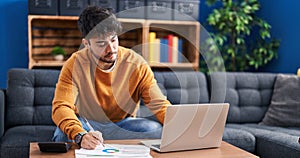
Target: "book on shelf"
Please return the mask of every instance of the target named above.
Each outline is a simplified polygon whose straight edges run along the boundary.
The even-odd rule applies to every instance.
[[[184,60],[181,59],[183,58],[182,49],[183,40],[179,38],[178,41],[178,63],[180,63]]]
[[[172,34],[168,34],[165,38],[157,38],[156,32],[150,32],[149,36],[148,53],[148,62],[151,63],[181,63],[183,55],[182,54],[182,50],[183,40],[177,36]]]
[[[156,33],[154,32],[150,32],[149,35],[149,42],[148,47],[149,45],[148,53],[149,51],[148,56],[149,59],[147,60],[151,63],[152,62],[154,62],[154,58],[155,52],[154,53],[155,49],[155,45]]]
[[[183,42],[183,40],[177,36],[173,35],[171,35],[164,39],[161,39],[161,46],[160,53],[161,55],[160,60],[161,58],[160,62],[175,63],[181,63],[182,61],[183,56],[182,52],[183,46],[182,48]],[[164,47],[162,46],[163,44],[164,46]],[[171,39],[171,43],[170,41]]]
[[[159,63],[160,61],[160,39],[158,38],[157,37],[154,41],[154,50],[153,54],[154,58],[154,62]]]
[[[174,58],[172,58],[173,46],[173,36],[174,35],[170,34],[167,36],[168,42],[168,62],[171,63],[172,63],[172,59]]]
[[[160,62],[165,63],[169,62],[168,61],[168,46],[169,48],[168,44],[168,40],[163,38],[161,38],[160,41]]]
[[[172,39],[172,63],[178,63],[178,37],[177,36],[173,36]]]

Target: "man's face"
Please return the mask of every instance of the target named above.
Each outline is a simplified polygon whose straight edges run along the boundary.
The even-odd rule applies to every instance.
[[[109,63],[114,63],[117,58],[118,46],[118,38],[116,34],[114,33],[113,33],[106,35],[102,35],[88,39],[87,43],[88,47],[95,58],[97,58],[100,62]]]

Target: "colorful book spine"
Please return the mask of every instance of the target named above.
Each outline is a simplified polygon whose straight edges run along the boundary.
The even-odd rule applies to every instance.
[[[183,55],[182,52],[182,48],[183,40],[179,38],[178,41],[178,63],[182,63],[182,59]]]
[[[168,40],[163,38],[161,38],[160,41],[160,62],[164,63],[168,62]]]
[[[172,63],[172,59],[173,45],[173,36],[174,35],[170,34],[167,36],[168,42],[168,62],[171,63]]]
[[[178,37],[177,36],[173,36],[172,41],[172,63],[178,63]]]
[[[150,32],[149,37],[149,48],[148,59],[149,63],[160,63],[158,62],[165,63],[182,63],[183,59],[184,56],[182,54],[183,40],[181,39],[177,36],[170,34],[164,38],[156,38],[156,33],[154,32]]]
[[[148,54],[148,59],[149,63],[153,62],[154,60],[154,56],[155,52],[154,54],[155,49],[155,45],[156,33],[154,32],[150,32],[149,35],[149,42],[148,47],[149,45]]]
[[[157,37],[154,41],[154,53],[153,54],[154,58],[153,56],[154,62],[159,63],[160,61],[160,39],[158,38]]]

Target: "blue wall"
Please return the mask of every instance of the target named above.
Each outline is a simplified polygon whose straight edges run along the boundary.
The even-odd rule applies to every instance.
[[[277,72],[286,73],[295,73],[298,67],[300,67],[300,46],[299,42],[300,34],[300,12],[299,8],[300,4],[300,0],[290,0],[286,1],[282,0],[260,0],[262,7],[258,14],[270,23],[272,26],[271,32],[273,36],[281,40],[281,45],[279,49],[279,58],[273,61],[265,67],[260,69],[259,71]],[[0,88],[6,88],[7,73],[8,69],[17,67],[26,68],[28,67],[28,62],[27,17],[28,10],[27,7],[27,0],[1,0],[0,3],[0,45],[1,50],[0,53]],[[200,4],[200,21],[203,25],[211,9],[206,6],[204,0],[202,0]]]
[[[0,49],[1,47],[0,54],[0,88],[6,88],[7,69],[18,67],[27,68],[28,66],[28,53],[27,20],[27,16],[28,12],[27,5],[27,0],[0,0],[0,22],[1,20],[0,29]]]
[[[273,36],[281,40],[281,45],[279,49],[279,55],[277,60],[273,60],[270,64],[260,70],[262,71],[279,72],[296,73],[298,68],[300,68],[300,39],[299,41],[300,35],[300,9],[299,11],[300,1],[298,0],[286,0],[288,1],[280,0],[271,0],[273,1],[260,0],[262,8],[258,14],[271,24],[272,28],[271,32]]]

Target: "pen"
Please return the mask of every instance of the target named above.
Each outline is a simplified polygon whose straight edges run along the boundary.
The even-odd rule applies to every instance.
[[[84,116],[81,116],[86,124],[90,130],[91,131],[96,131],[94,129],[88,121]],[[103,141],[102,143],[101,143],[104,148],[104,146]],[[97,136],[96,138],[98,138]]]
[[[87,119],[83,116],[81,116],[86,124],[90,130],[91,131],[96,131],[94,129],[90,124]]]

